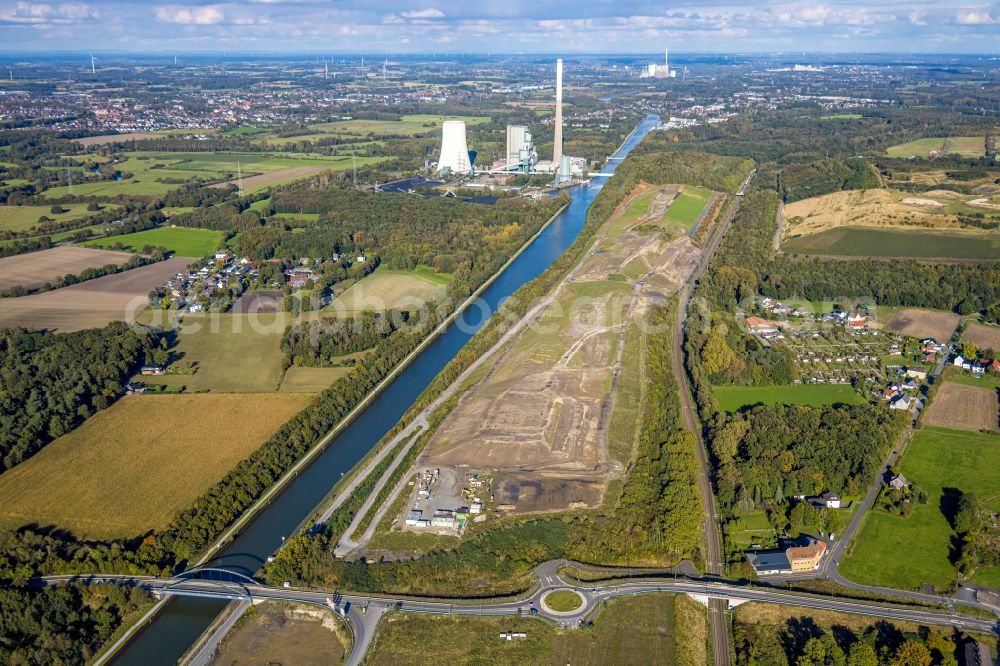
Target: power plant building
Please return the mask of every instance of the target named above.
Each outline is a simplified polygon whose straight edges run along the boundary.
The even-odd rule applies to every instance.
[[[506,169],[524,172],[529,172],[533,170],[538,160],[538,155],[532,140],[532,135],[526,126],[520,125],[508,125],[506,133]]]
[[[442,126],[442,141],[437,170],[439,172],[447,172],[455,174],[471,174],[473,170],[467,144],[465,121],[459,120],[445,120]]]
[[[654,63],[650,63],[645,72],[641,75],[645,78],[674,78],[676,75],[676,71],[670,69],[669,64],[669,49],[665,49],[665,57],[664,64],[660,65]]]

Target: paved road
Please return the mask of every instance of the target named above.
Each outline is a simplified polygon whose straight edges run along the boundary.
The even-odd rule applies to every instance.
[[[478,601],[439,599],[421,599],[401,596],[340,594],[327,590],[275,587],[258,584],[225,584],[205,580],[128,576],[54,576],[32,582],[37,585],[57,585],[69,582],[93,583],[99,581],[143,588],[162,595],[172,594],[252,602],[283,601],[309,604],[334,610],[346,618],[354,637],[354,645],[348,663],[359,664],[368,648],[380,616],[391,609],[412,613],[471,616],[537,616],[564,627],[578,627],[605,603],[615,598],[655,592],[683,593],[723,604],[717,614],[725,614],[730,601],[755,601],[952,627],[959,630],[1000,634],[997,619],[912,608],[813,594],[800,593],[764,586],[744,586],[715,581],[679,577],[655,580],[639,579],[589,585],[563,579],[558,573],[560,568],[573,563],[562,561],[549,561],[536,568],[536,583],[530,591],[517,598]],[[562,589],[576,591],[583,600],[582,606],[574,612],[563,614],[550,613],[542,603],[542,597],[551,591]],[[961,604],[995,613],[999,610],[972,600]]]
[[[683,342],[690,300],[694,284],[702,275],[718,248],[724,235],[730,226],[742,200],[737,196],[725,219],[721,220],[707,240],[698,264],[680,293],[677,316],[675,320],[672,345],[673,374],[679,390],[681,414],[686,428],[695,435],[698,443],[696,448],[699,462],[699,473],[698,482],[705,515],[704,532],[706,567],[709,574],[721,576],[723,566],[719,530],[714,493],[710,479],[706,448],[684,367]],[[731,659],[726,603],[719,600],[710,601],[710,623],[714,664],[718,666],[729,666]],[[754,169],[739,191],[744,193],[754,175]]]

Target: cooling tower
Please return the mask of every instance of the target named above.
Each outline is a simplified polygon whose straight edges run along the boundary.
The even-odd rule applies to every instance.
[[[446,120],[443,124],[441,149],[438,164],[438,172],[447,171],[458,174],[471,174],[472,168],[466,138],[466,125],[464,121],[458,120]]]

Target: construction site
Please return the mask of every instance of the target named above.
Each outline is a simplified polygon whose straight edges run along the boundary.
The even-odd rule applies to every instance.
[[[702,253],[689,236],[717,195],[708,191],[693,224],[681,224],[672,210],[682,198],[684,186],[638,187],[603,227],[586,255],[547,298],[527,326],[509,343],[489,358],[420,454],[411,473],[410,500],[394,522],[398,529],[457,533],[470,522],[487,520],[490,513],[523,514],[589,508],[601,505],[609,482],[623,474],[624,462],[609,455],[608,436],[622,362],[627,325],[642,320],[649,306],[667,299],[692,272]]]

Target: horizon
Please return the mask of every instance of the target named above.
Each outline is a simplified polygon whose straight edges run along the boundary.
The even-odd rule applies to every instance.
[[[71,41],[76,49],[118,53],[180,53],[228,52],[280,54],[329,52],[341,54],[467,52],[506,54],[541,53],[596,53],[620,55],[655,53],[667,46],[679,53],[741,54],[810,51],[818,53],[910,53],[915,45],[925,54],[997,54],[996,39],[1000,25],[1000,6],[973,2],[947,7],[929,0],[861,2],[857,0],[770,3],[757,0],[737,3],[732,0],[680,1],[665,8],[647,0],[576,3],[570,7],[552,0],[511,0],[506,4],[473,6],[451,0],[403,0],[391,3],[354,0],[252,0],[246,3],[187,0],[147,4],[128,0],[105,2],[33,2],[26,0],[0,0],[0,53],[46,53]]]

